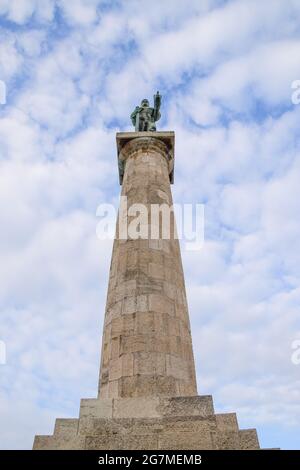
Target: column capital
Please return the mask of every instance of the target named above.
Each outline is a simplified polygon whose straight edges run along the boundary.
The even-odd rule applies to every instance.
[[[175,133],[171,131],[165,132],[121,132],[116,134],[118,157],[118,164],[120,185],[122,185],[126,160],[130,154],[140,148],[144,148],[148,145],[150,150],[152,146],[161,151],[168,161],[169,169],[170,183],[174,184],[174,159],[175,151],[174,153],[175,141]]]

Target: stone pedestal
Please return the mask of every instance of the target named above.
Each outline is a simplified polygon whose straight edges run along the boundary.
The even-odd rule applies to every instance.
[[[174,214],[170,213],[170,237],[165,237],[160,229],[158,238],[151,231],[151,209],[155,204],[169,208],[173,205],[170,185],[174,180],[174,133],[170,132],[117,133],[119,178],[122,186],[122,197],[126,198],[128,210],[133,204],[141,204],[148,209],[147,220],[142,222],[146,227],[147,237],[119,239],[120,221],[124,221],[124,215],[120,214],[112,256],[103,333],[98,399],[82,400],[79,419],[57,420],[53,436],[36,436],[33,449],[241,449],[259,449],[256,430],[240,431],[235,414],[215,414],[211,396],[197,396],[197,391],[190,325],[179,243],[174,232],[175,223]],[[138,214],[130,214],[127,226]]]
[[[256,430],[239,430],[235,413],[221,414],[214,414],[212,396],[198,396],[194,397],[160,397],[81,400],[80,419],[57,419],[53,436],[36,436],[33,449],[44,450],[64,450],[68,449],[89,450],[210,450],[250,450],[259,449],[259,445]]]

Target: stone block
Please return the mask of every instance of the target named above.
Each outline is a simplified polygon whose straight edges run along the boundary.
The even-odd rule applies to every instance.
[[[176,284],[165,281],[164,284],[164,291],[167,296],[172,300],[175,300],[176,296],[176,289],[177,291]]]
[[[121,378],[122,376],[122,359],[121,357],[110,361],[109,377],[109,381],[117,380]]]
[[[211,434],[201,433],[202,432],[197,433],[187,431],[183,432],[165,432],[159,434],[159,449],[164,450],[203,450],[211,450],[213,447]]]
[[[138,251],[136,250],[134,251],[132,251],[128,252],[127,263],[127,268],[132,269],[132,268],[136,268],[138,263]]]
[[[194,361],[192,344],[190,340],[190,338],[186,341],[183,340],[181,343],[181,354],[182,358],[186,360],[191,363]],[[183,339],[185,339],[184,337]]]
[[[164,432],[176,432],[181,433],[188,432],[208,434],[217,430],[215,416],[211,415],[206,417],[196,416],[169,416],[163,418],[164,428]]]
[[[70,438],[57,437],[51,436],[36,436],[34,443],[33,450],[41,450],[39,451],[46,450],[85,450],[85,437],[78,436]]]
[[[33,450],[40,450],[38,451],[47,450],[54,450],[54,440],[53,436],[37,436],[39,435],[35,436],[33,447]]]
[[[139,333],[136,330],[136,321],[137,315],[138,314],[134,313],[131,315],[127,315],[123,316],[122,320],[122,330],[121,334],[128,336],[135,333],[135,332]]]
[[[163,250],[163,240],[155,240],[149,239],[149,248],[153,250]]]
[[[93,418],[112,418],[113,414],[113,399],[82,399],[80,407],[80,419],[88,417]]]
[[[123,354],[121,358],[122,360],[122,376],[126,377],[127,376],[132,376],[133,374],[133,365],[134,367],[133,358],[133,354],[129,353],[130,354]]]
[[[123,314],[132,314],[137,311],[136,302],[136,297],[134,296],[130,297],[126,297],[123,302],[122,313]]]
[[[99,380],[98,392],[99,398],[104,399],[105,399],[109,397],[108,392],[108,381],[105,383],[102,382],[103,380],[102,376],[100,382]]]
[[[164,254],[159,251],[153,251],[149,252],[149,250],[145,252],[145,256],[150,255],[149,260],[149,262],[156,263],[154,264],[159,265],[162,267],[164,264]]]
[[[133,374],[133,355],[131,354],[125,354],[123,355],[117,359],[115,359],[110,362],[109,377],[109,381],[112,381],[120,379],[121,377],[132,376]]]
[[[239,430],[236,413],[226,413],[222,414],[216,414],[216,420],[217,426],[219,431],[237,431]]]
[[[154,263],[150,263],[149,266],[149,270],[148,272],[150,277],[152,277],[156,279],[164,279],[164,269],[162,265]]]
[[[120,397],[149,397],[158,396],[156,397],[165,396],[176,396],[178,393],[178,388],[176,380],[172,377],[158,376],[149,376],[147,375],[139,376],[136,375],[132,377],[123,377],[120,379],[119,386]]]
[[[120,351],[121,356],[123,354],[137,352],[143,351],[147,350],[147,337],[144,335],[139,335],[123,336],[122,334],[121,338]]]
[[[189,374],[188,366],[187,362],[182,359],[182,358],[171,355],[167,355],[166,358],[166,371],[168,376],[171,376],[178,379],[188,381],[190,377]]]
[[[118,337],[123,333],[123,317],[119,317],[114,319],[113,319],[111,323],[111,338]]]
[[[173,301],[167,299],[166,296],[158,294],[150,294],[149,297],[149,310],[154,312],[155,313],[167,313],[172,316],[176,315],[175,314],[175,306]]]
[[[142,351],[134,353],[134,375],[166,375],[166,358],[165,354],[161,353],[145,352]]]
[[[152,397],[146,398],[122,398],[114,400],[113,411],[113,417],[116,418],[155,418],[160,417],[160,413],[158,411],[159,402],[159,398]]]
[[[178,391],[177,395],[180,396],[195,396],[197,393],[197,389],[195,375],[192,380],[188,382],[180,381],[178,383]]]
[[[142,435],[139,434],[135,435],[126,435],[122,436],[122,440],[119,445],[119,449],[122,450],[150,450],[154,449],[158,447],[158,436],[153,434],[147,435]]]
[[[139,312],[136,314],[135,321],[135,331],[137,335],[148,333],[148,334],[152,334],[156,333],[154,321],[154,316],[153,312]]]
[[[110,348],[110,358],[113,359],[117,359],[120,355],[120,338],[122,337],[114,337],[113,339],[112,337]],[[105,362],[104,359],[103,362]]]
[[[214,415],[213,401],[211,396],[189,396],[187,397],[181,397],[165,398],[160,400],[159,411],[162,416],[175,416],[188,417],[193,416],[206,417]]]
[[[127,280],[129,281],[124,281],[117,285],[112,294],[113,300],[118,301],[123,300],[124,297],[127,297],[134,296],[136,292],[136,280]]]
[[[55,424],[54,435],[58,437],[72,437],[76,435],[78,430],[78,419],[57,419]]]
[[[212,436],[214,444],[214,448],[217,450],[236,450],[240,449],[239,435],[238,431],[224,431],[224,430],[221,432],[217,431],[217,432],[212,433]]]
[[[103,334],[103,343],[108,343],[110,341],[111,335],[111,324],[108,324],[105,328]]]
[[[148,296],[146,295],[138,295],[136,299],[136,302],[137,312],[147,312],[148,310]]]
[[[190,340],[191,336],[190,329],[188,325],[185,321],[180,319],[179,321],[180,331],[180,336],[189,340]]]
[[[110,381],[108,384],[108,397],[113,398],[117,398],[119,395],[119,381],[117,380],[113,381]]]
[[[88,437],[86,440],[86,449],[89,450],[149,450],[157,448],[158,444],[158,438],[155,436],[139,436],[141,435],[132,436],[120,435],[116,436],[112,435],[113,436],[99,437]]]
[[[107,366],[109,363],[111,352],[111,343],[109,342],[103,342],[102,349],[102,363],[103,367]]]
[[[240,430],[239,433],[240,448],[243,450],[257,450],[260,448],[256,429],[249,429],[245,430]]]
[[[175,284],[176,282],[176,273],[174,265],[171,264],[170,266],[166,265],[165,264],[164,271],[164,277],[165,281],[171,284]]]
[[[160,313],[154,312],[156,313],[151,313],[153,314],[154,328],[156,334],[162,336],[170,334],[172,334],[169,327],[169,317],[168,313]],[[178,328],[178,335],[179,333],[179,326]]]
[[[166,335],[162,336],[158,335],[154,335],[150,337],[151,341],[148,342],[147,347],[147,351],[167,354],[171,353],[170,346],[170,342],[171,338],[170,337]]]
[[[106,315],[106,323],[110,323],[113,319],[121,315],[122,302],[120,301],[112,304],[107,308]]]
[[[169,353],[172,355],[178,356],[182,355],[182,349],[183,351],[182,345],[182,341],[180,337],[178,336],[170,336],[169,339]]]
[[[181,322],[179,319],[168,316],[168,330],[167,330],[170,336],[181,336],[181,329],[180,324],[181,326]]]
[[[163,252],[164,252],[168,254],[171,252],[171,240],[162,240],[162,248]],[[172,237],[172,234],[171,235]]]

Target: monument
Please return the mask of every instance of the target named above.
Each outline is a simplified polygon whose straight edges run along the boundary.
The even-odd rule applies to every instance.
[[[146,99],[142,99],[141,106],[137,106],[134,111],[131,115],[131,119],[136,131],[156,131],[156,127],[155,123],[160,119],[161,96],[158,91],[154,98],[154,106],[152,109],[149,105],[149,101]]]
[[[256,429],[240,430],[235,413],[215,413],[211,396],[198,396],[197,391],[191,332],[179,243],[172,230],[168,240],[162,236],[142,238],[118,237],[122,214],[119,214],[112,255],[103,332],[98,398],[81,400],[79,419],[57,419],[53,436],[35,436],[34,449],[122,450],[233,449],[260,449]],[[149,208],[155,204],[172,206],[171,184],[174,178],[174,148],[175,136],[173,132],[157,132],[155,123],[160,117],[161,96],[157,93],[154,98],[154,107],[150,108],[148,100],[143,100],[141,106],[136,108],[131,117],[136,132],[122,132],[117,134],[118,165],[122,196],[127,198],[128,207],[137,203]],[[174,215],[171,210],[171,228],[175,226]]]

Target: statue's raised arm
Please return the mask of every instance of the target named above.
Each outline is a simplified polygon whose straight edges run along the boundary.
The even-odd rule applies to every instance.
[[[160,111],[162,97],[158,91],[154,98],[154,107],[150,107],[148,99],[143,99],[140,106],[137,106],[131,115],[131,119],[132,123],[135,127],[135,131],[138,132],[156,131],[156,127],[155,123],[159,120],[161,116]]]
[[[155,122],[159,120],[161,116],[160,111],[161,104],[162,98],[158,90],[156,95],[154,95],[154,118]]]

